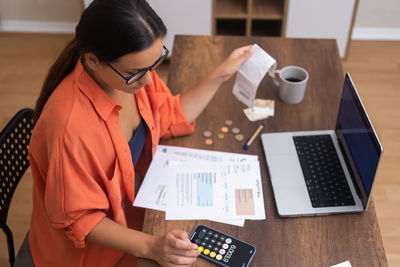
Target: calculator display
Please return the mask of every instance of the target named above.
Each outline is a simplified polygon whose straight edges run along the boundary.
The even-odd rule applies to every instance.
[[[204,258],[217,264],[218,265],[228,267],[245,267],[249,265],[256,251],[255,247],[245,242],[233,237],[203,225],[197,225],[190,237],[191,242],[198,245],[198,250],[201,252],[200,257]]]

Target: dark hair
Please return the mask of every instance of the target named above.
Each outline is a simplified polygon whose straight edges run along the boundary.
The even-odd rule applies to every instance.
[[[101,62],[111,62],[128,53],[143,51],[151,46],[156,39],[165,37],[167,31],[165,26],[160,18],[145,0],[94,0],[82,14],[75,31],[75,38],[69,42],[50,69],[44,82],[38,99],[36,103],[34,118],[35,125],[48,99],[52,93],[59,84],[68,74],[72,72],[80,56],[88,52],[92,52]]]

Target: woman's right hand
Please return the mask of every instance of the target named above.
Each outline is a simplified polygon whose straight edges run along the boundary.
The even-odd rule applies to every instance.
[[[197,257],[200,253],[197,249],[197,245],[194,244],[189,241],[187,233],[183,231],[179,230],[172,230],[172,231],[163,236],[159,236],[155,237],[154,241],[150,249],[151,253],[150,257],[160,264],[162,266],[170,267],[183,266],[188,266],[196,261]]]

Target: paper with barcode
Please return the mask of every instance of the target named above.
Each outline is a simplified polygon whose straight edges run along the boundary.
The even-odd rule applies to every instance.
[[[242,102],[249,107],[252,107],[256,96],[257,89],[264,76],[268,71],[272,76],[275,71],[277,63],[275,59],[273,58],[260,47],[256,44],[252,46],[253,54],[246,62],[242,64],[237,73],[235,83],[233,87],[233,93],[238,100]]]

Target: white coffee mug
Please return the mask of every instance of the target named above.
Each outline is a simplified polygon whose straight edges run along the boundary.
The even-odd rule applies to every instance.
[[[291,104],[296,104],[301,102],[304,96],[305,90],[307,86],[307,83],[309,76],[308,72],[304,69],[300,67],[296,66],[287,66],[279,70],[276,70],[274,74],[273,80],[276,85],[279,89],[279,93],[280,99],[286,103]]]

